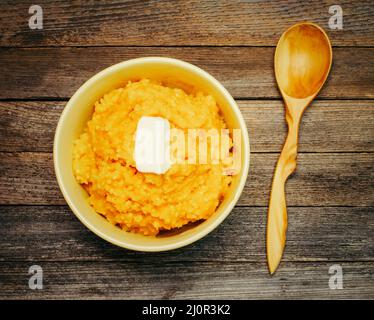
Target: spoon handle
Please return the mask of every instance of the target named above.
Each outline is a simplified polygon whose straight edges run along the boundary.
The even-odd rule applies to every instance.
[[[302,116],[303,108],[286,108],[286,119],[288,126],[288,135],[276,166],[273,179],[268,212],[267,231],[267,257],[269,270],[272,275],[279,265],[284,249],[286,240],[287,220],[287,212],[285,192],[285,184],[291,173],[293,173],[296,168],[297,147],[298,139],[298,133],[301,116]]]

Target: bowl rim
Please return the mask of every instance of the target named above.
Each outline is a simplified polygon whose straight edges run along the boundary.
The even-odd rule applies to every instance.
[[[53,147],[53,159],[55,175],[60,189],[66,202],[77,218],[91,231],[101,238],[117,246],[135,251],[148,252],[159,252],[177,249],[193,243],[199,240],[207,235],[219,226],[232,211],[242,193],[244,187],[248,176],[250,164],[250,145],[247,127],[241,112],[235,100],[223,85],[214,77],[204,70],[190,63],[178,59],[166,57],[151,56],[149,57],[141,57],[123,61],[108,67],[100,71],[84,82],[71,97],[65,106],[61,114],[55,131]],[[70,199],[68,191],[64,183],[60,169],[60,163],[58,153],[58,148],[59,140],[62,134],[62,128],[65,118],[82,92],[92,84],[104,76],[109,74],[114,71],[136,64],[146,63],[145,62],[163,63],[176,65],[185,69],[188,69],[197,74],[215,86],[223,95],[228,102],[238,121],[242,132],[244,157],[244,165],[240,179],[237,187],[234,191],[234,196],[214,222],[201,229],[198,233],[192,234],[191,236],[174,243],[155,246],[139,245],[125,242],[115,238],[90,223],[79,211]]]

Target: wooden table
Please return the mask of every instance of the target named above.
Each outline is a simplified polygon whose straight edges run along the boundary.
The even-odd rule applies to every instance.
[[[120,299],[255,298],[374,298],[374,253],[373,240],[374,174],[374,7],[372,1],[338,1],[344,12],[342,30],[332,30],[328,28],[329,9],[336,1],[104,1],[90,2],[40,1],[44,16],[43,30],[31,30],[28,26],[30,1],[2,1],[0,5],[0,153],[0,298],[32,299],[79,298]],[[97,237],[80,223],[67,206],[56,183],[52,161],[53,136],[59,116],[69,98],[85,80],[100,70],[117,62],[141,56],[167,56],[186,60],[206,70],[220,80],[237,100],[247,124],[251,142],[251,169],[242,197],[230,216],[211,234],[194,244],[176,251],[161,253],[140,253],[118,248]],[[302,122],[297,172],[288,183],[289,229],[286,249],[281,266],[273,278],[268,275],[265,252],[265,229],[268,198],[273,170],[286,134],[283,104],[274,79],[273,68],[274,47],[285,28],[302,20],[311,20],[325,28],[332,40],[334,60],[329,80],[317,99],[307,111]],[[44,274],[44,290],[30,290],[28,286],[28,268],[34,264],[42,266]],[[343,269],[343,290],[329,288],[329,267],[339,264]]]

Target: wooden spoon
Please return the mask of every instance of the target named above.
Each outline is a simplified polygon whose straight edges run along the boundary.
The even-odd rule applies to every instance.
[[[288,126],[288,135],[275,170],[269,204],[267,227],[267,257],[269,270],[272,275],[279,265],[285,247],[287,224],[287,213],[285,193],[285,184],[288,177],[296,168],[296,163],[298,136],[300,121],[304,111],[316,96],[326,80],[330,70],[332,61],[332,48],[328,37],[324,30],[315,24],[306,22],[294,25],[283,33],[277,45],[274,60],[276,80],[286,106],[286,119]]]

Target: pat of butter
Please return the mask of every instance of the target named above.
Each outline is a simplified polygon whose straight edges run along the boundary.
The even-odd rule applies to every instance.
[[[144,116],[138,121],[135,139],[135,144],[134,157],[137,170],[144,173],[164,174],[171,166],[170,155],[170,125],[168,120],[160,117],[152,117]]]

